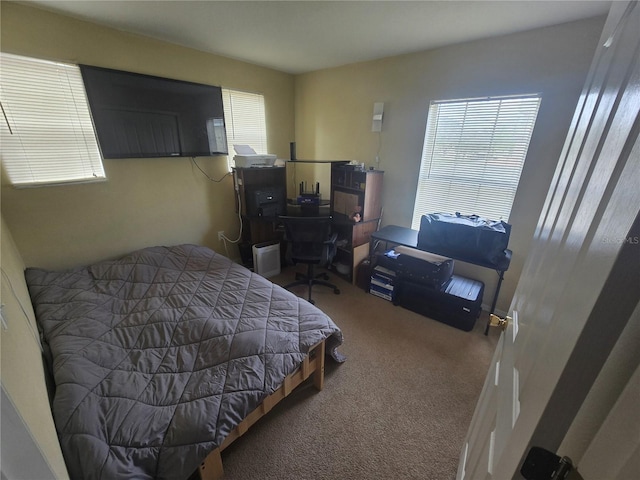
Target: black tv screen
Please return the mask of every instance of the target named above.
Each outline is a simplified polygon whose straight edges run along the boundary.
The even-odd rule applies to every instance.
[[[219,87],[91,66],[81,65],[80,67],[95,127],[103,157],[108,159],[123,158],[160,157],[179,156],[183,157],[224,155],[228,153],[225,129],[222,91]]]

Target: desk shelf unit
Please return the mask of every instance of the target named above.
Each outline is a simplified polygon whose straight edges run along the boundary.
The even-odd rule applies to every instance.
[[[239,208],[242,215],[249,215],[248,208],[249,203],[248,195],[252,189],[274,187],[281,189],[286,196],[286,167],[265,167],[241,168],[233,167],[234,185],[239,193],[240,201],[240,205],[235,206]]]
[[[333,268],[336,274],[348,281],[355,280],[355,269],[360,261],[368,257],[371,236],[378,228],[382,211],[382,191],[383,171],[375,170],[359,170],[343,161],[331,162],[331,177],[330,200],[328,207],[320,207],[320,211],[326,210],[332,217],[333,231],[337,232],[339,244],[334,264],[339,263],[348,267],[348,273],[339,272]],[[276,217],[268,215],[260,216],[251,211],[250,194],[257,189],[266,188],[276,188],[286,193],[286,167],[257,168],[233,168],[234,185],[238,193],[236,211],[240,212],[243,222],[243,237],[239,247],[243,263],[250,265],[251,261],[250,249],[253,244],[282,240],[282,232],[277,229]],[[351,216],[358,211],[361,217],[360,221],[355,222]],[[299,206],[286,205],[287,214],[292,214],[289,210]]]
[[[371,236],[378,228],[382,212],[382,201],[383,171],[375,170],[360,170],[350,165],[334,164],[331,170],[331,192],[330,209],[333,220],[333,230],[338,233],[338,247],[334,265],[339,263],[348,267],[348,273],[336,272],[348,281],[355,281],[355,269],[360,261],[368,256],[368,247]],[[359,213],[361,218],[358,222],[353,220],[353,213]]]
[[[275,188],[281,191],[286,203],[286,167],[264,167],[242,168],[237,167],[233,169],[234,186],[238,193],[236,200],[236,211],[241,213],[243,224],[242,240],[239,246],[243,264],[250,267],[252,263],[251,252],[251,245],[260,243],[280,240],[282,234],[276,230],[273,217],[264,217],[252,214],[250,206],[250,198],[251,192],[261,188]]]

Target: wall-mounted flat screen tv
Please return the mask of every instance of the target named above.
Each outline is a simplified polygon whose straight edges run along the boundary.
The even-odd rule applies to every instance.
[[[95,127],[103,157],[108,159],[176,156],[185,157],[223,155],[228,153],[225,129],[222,91],[219,87],[91,66],[81,65],[80,67]]]

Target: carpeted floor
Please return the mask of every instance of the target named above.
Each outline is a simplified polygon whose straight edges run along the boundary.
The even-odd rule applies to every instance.
[[[248,432],[222,453],[226,478],[239,480],[266,479],[455,479],[460,452],[497,340],[497,331],[483,336],[486,315],[481,317],[473,331],[465,332],[416,314],[378,298],[332,275],[332,279],[343,292],[338,296],[327,287],[314,287],[313,296],[317,306],[328,314],[344,332],[345,343],[340,351],[349,358],[340,366],[328,359],[324,391],[316,392],[311,385],[304,385],[277,406]],[[271,280],[280,284],[291,281],[295,270],[292,266]],[[292,290],[300,296],[306,296],[305,286]]]

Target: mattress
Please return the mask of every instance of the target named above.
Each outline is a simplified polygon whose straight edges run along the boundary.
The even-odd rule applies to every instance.
[[[55,380],[53,415],[63,454],[72,479],[150,478],[171,479],[188,478],[210,451],[219,446],[231,430],[289,375],[294,372],[311,347],[326,338],[328,352],[338,361],[344,360],[337,351],[343,336],[336,324],[319,309],[277,285],[205,247],[191,245],[146,248],[114,260],[57,273],[29,267],[25,274],[46,354]]]

